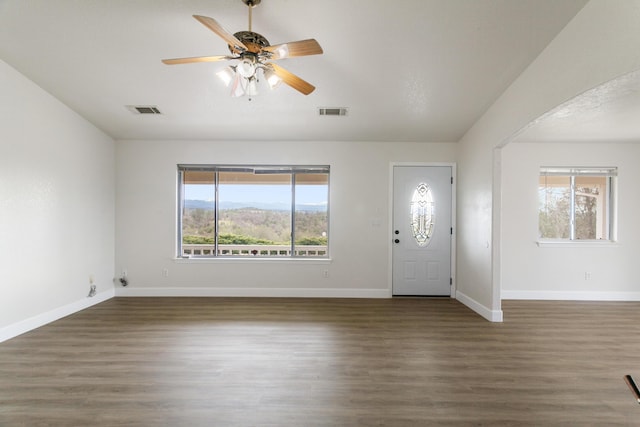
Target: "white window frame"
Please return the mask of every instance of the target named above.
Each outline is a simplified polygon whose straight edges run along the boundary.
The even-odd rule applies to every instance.
[[[190,164],[177,164],[177,173],[177,231],[176,260],[208,259],[223,259],[278,260],[329,260],[330,239],[329,235],[330,211],[329,201],[330,197],[330,165],[239,165],[217,164],[198,165]],[[219,216],[218,183],[217,172],[241,171],[246,172],[251,170],[263,173],[291,174],[291,189],[292,193],[291,204],[291,247],[289,256],[278,255],[274,256],[250,256],[244,255],[238,256],[218,254],[218,227],[216,223],[214,250],[209,255],[183,255],[182,219],[185,200],[183,192],[183,171],[199,171],[216,172],[214,209],[215,209],[215,219],[217,223]],[[327,173],[327,179],[327,240],[326,251],[319,255],[297,255],[295,239],[296,209],[295,191],[296,185],[296,175],[307,173],[318,174]]]
[[[617,197],[617,167],[556,167],[544,166],[540,168],[539,177],[550,176],[570,177],[570,234],[569,238],[547,238],[539,237],[537,242],[538,246],[602,246],[615,244],[617,237],[617,217],[616,213]],[[606,214],[608,238],[598,239],[577,239],[575,227],[575,203],[576,193],[575,182],[576,178],[581,176],[600,177],[607,177],[607,196],[606,204],[607,212]]]

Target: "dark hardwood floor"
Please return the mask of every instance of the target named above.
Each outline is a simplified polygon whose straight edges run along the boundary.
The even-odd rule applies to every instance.
[[[0,344],[0,426],[333,426],[498,425],[583,426],[640,425],[640,409],[623,380],[625,373],[640,379],[640,303],[504,301],[505,323],[489,323],[453,299],[374,299],[116,298]]]

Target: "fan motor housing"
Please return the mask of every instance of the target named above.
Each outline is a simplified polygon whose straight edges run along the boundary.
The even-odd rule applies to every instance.
[[[256,54],[260,53],[264,47],[270,46],[269,42],[265,37],[260,34],[250,31],[239,31],[233,35],[244,44],[249,52]],[[229,46],[230,51],[235,54],[235,49],[231,46]]]

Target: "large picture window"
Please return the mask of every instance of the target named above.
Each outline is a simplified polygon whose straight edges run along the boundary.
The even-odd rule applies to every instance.
[[[541,239],[550,239],[576,241],[581,240],[613,240],[613,200],[614,180],[617,174],[617,168],[568,168],[544,167],[540,169],[539,186],[539,234]]]
[[[328,258],[329,209],[329,166],[241,166],[219,165],[178,165],[178,196],[179,200],[178,227],[178,257],[190,258],[203,257],[319,257]]]

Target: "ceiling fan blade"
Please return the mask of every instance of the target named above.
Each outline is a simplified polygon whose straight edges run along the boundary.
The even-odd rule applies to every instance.
[[[272,53],[271,59],[281,59],[291,57],[295,57],[322,54],[323,50],[319,44],[315,39],[304,40],[291,42],[265,47],[262,49]]]
[[[315,86],[314,86],[283,68],[273,63],[267,63],[273,70],[276,75],[281,78],[284,83],[290,86],[294,89],[297,90],[305,95],[308,95],[315,90]]]
[[[235,57],[229,56],[224,56],[223,55],[219,56],[193,57],[184,58],[162,59],[163,64],[171,65],[192,63],[207,62],[213,62],[225,60],[235,59]]]
[[[242,52],[247,50],[247,47],[238,39],[231,33],[225,29],[216,21],[212,18],[204,16],[198,15],[193,15],[193,17],[214,32],[226,41],[228,45],[232,47],[234,51]]]

